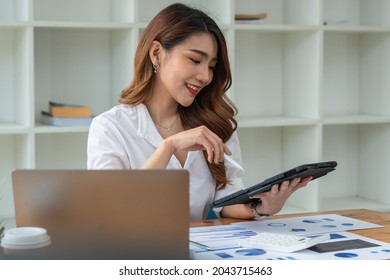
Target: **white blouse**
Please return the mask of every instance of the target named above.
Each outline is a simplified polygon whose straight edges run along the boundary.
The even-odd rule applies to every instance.
[[[87,154],[88,152],[88,157],[87,164],[89,169],[136,169],[143,165],[159,146],[163,140],[162,136],[158,132],[148,111],[144,103],[134,107],[120,104],[94,118],[89,130]],[[190,177],[190,216],[192,220],[197,220],[205,218],[209,210],[209,204],[213,201],[238,190],[244,188],[243,181],[244,171],[241,165],[241,152],[237,133],[234,133],[231,138],[226,144],[232,153],[231,157],[225,155],[225,164],[227,172],[227,177],[230,182],[224,189],[216,191],[215,186],[215,181],[212,177],[203,154],[201,151],[189,151],[184,167],[183,168],[177,158],[173,154],[166,168],[169,169],[185,169],[189,171]],[[221,209],[213,209],[218,216]]]

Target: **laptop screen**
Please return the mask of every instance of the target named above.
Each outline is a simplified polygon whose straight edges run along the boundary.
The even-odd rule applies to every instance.
[[[187,171],[180,170],[22,170],[17,170],[12,173],[17,227],[34,226],[46,228],[52,240],[49,258],[74,259],[185,259],[189,257],[188,249],[189,213],[189,175]]]

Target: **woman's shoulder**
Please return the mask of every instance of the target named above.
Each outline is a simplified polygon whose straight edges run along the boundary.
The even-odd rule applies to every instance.
[[[138,115],[139,107],[141,105],[135,106],[131,106],[123,104],[120,104],[116,105],[110,109],[96,116],[95,119],[100,120],[106,119],[107,120],[112,120],[121,121],[134,118],[134,116]]]
[[[115,130],[119,129],[122,127],[128,127],[128,128],[136,126],[138,122],[139,118],[139,111],[142,110],[142,105],[133,106],[129,106],[124,104],[119,104],[104,112],[96,116],[92,122],[91,128],[98,127],[102,128],[105,127],[106,129]]]

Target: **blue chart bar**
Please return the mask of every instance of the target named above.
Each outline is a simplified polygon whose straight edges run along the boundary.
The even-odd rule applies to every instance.
[[[245,229],[245,228],[234,226],[223,226],[219,227],[212,227],[190,228],[190,240],[199,243],[206,245],[214,250],[230,249],[235,248],[240,248],[239,240],[258,234],[254,231]],[[196,251],[204,251],[205,249],[200,249]]]

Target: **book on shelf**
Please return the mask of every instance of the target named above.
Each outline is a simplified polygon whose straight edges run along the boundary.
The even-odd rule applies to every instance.
[[[267,13],[259,13],[255,14],[235,14],[235,22],[241,24],[260,24],[264,23],[268,15]]]
[[[50,101],[49,104],[49,112],[51,116],[58,117],[91,117],[91,112],[90,108],[86,106],[69,104],[54,102]]]
[[[94,117],[93,116],[87,117],[58,117],[52,116],[47,112],[42,111],[41,117],[40,119],[40,123],[48,125],[59,126],[89,126],[91,123]]]
[[[92,116],[90,108],[86,106],[70,104],[65,103],[61,103],[50,101],[49,104],[49,111],[41,111],[40,123],[48,125],[59,126],[89,126],[94,116]]]

